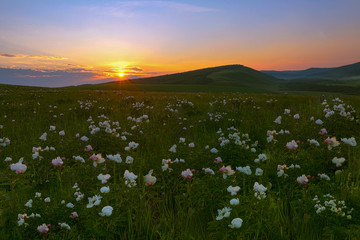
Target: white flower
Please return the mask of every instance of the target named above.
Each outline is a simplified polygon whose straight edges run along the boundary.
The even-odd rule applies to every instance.
[[[202,169],[206,172],[204,173],[207,173],[211,175],[215,175],[215,173],[212,169],[208,168],[204,168]]]
[[[354,137],[350,137],[352,138],[341,138],[341,141],[345,143],[346,144],[350,145],[351,146],[355,146],[357,145],[356,141]]]
[[[4,161],[7,162],[12,161],[12,158],[10,157],[6,157]]]
[[[101,213],[98,214],[101,216],[111,216],[112,214],[113,208],[110,206],[105,206],[104,208],[103,206]]]
[[[255,182],[254,185],[253,189],[255,193],[254,192],[254,196],[258,198],[260,200],[264,198],[266,198],[266,194],[267,188],[257,182]]]
[[[234,186],[229,186],[227,189],[227,191],[231,193],[232,196],[236,195],[237,193],[240,189],[240,187],[238,186],[232,187]]]
[[[210,152],[215,154],[219,152],[218,151],[216,148],[212,148],[210,151]]]
[[[129,172],[128,170],[125,170],[124,174],[125,184],[126,185],[130,188],[135,186],[137,185],[136,181],[137,177],[133,172]]]
[[[70,202],[66,204],[66,207],[71,208],[73,208],[75,206]]]
[[[315,122],[316,124],[321,125],[323,124],[323,121],[319,119],[318,118]]]
[[[256,176],[260,176],[263,175],[263,170],[260,168],[256,168],[255,176],[256,174]]]
[[[51,201],[49,197],[48,197],[44,199],[44,202],[48,202],[47,203]]]
[[[89,138],[85,136],[83,136],[82,135],[81,140],[85,142],[89,140]]]
[[[110,192],[110,188],[107,186],[105,186],[101,188],[100,191],[102,193],[109,193]]]
[[[59,225],[60,227],[65,229],[70,230],[71,228],[68,224],[64,223],[59,223]]]
[[[230,200],[230,205],[235,206],[239,204],[239,200],[237,197],[236,199],[234,198]]]
[[[87,204],[87,208],[93,208],[91,207],[100,205],[102,197],[103,196],[96,195],[90,198],[88,198],[89,203]]]
[[[126,162],[128,164],[132,164],[134,160],[134,158],[130,156],[127,156],[126,159],[125,163]]]
[[[111,160],[116,162],[117,163],[121,163],[122,162],[122,158],[121,158],[120,154],[115,154],[117,155],[106,155],[107,158]]]
[[[55,131],[56,130],[56,126],[50,126],[49,131]]]
[[[293,119],[299,119],[300,117],[300,115],[299,114],[295,114],[293,117],[295,118]]]
[[[99,174],[97,178],[99,179],[97,180],[100,180],[103,184],[107,183],[108,179],[112,176],[109,174],[104,174],[106,175],[100,174]]]
[[[28,201],[25,205],[27,207],[31,208],[32,206],[33,200],[31,199],[29,200]]]
[[[64,136],[65,135],[65,131],[63,130],[59,132],[59,134],[60,136]]]
[[[337,167],[343,166],[341,165],[345,162],[345,158],[341,157],[341,158],[334,157],[332,160],[333,163],[336,164]]]
[[[43,133],[39,139],[43,141],[46,141],[47,139],[47,133],[45,133],[47,132]]]
[[[319,173],[318,175],[322,181],[323,180],[330,181],[330,177],[324,173],[322,174]]]
[[[176,147],[177,147],[175,143],[169,150],[170,152],[175,153],[176,153]]]
[[[267,155],[265,154],[260,154],[259,153],[258,158],[257,158],[253,161],[256,163],[263,162],[267,160]]]
[[[41,193],[40,192],[36,192],[35,194],[35,198],[40,198],[41,197]]]
[[[232,209],[227,207],[224,208],[220,210],[219,208],[218,211],[218,217],[217,215],[216,220],[223,220],[221,219],[229,217]]]
[[[85,163],[85,159],[80,156],[74,156],[72,157],[76,160],[74,161],[78,161],[82,163]]]
[[[188,147],[193,148],[195,147],[195,145],[192,141],[192,143],[190,143],[189,142]]]
[[[242,226],[243,220],[240,218],[236,218],[231,221],[231,225],[228,226],[231,228],[240,228]]]
[[[38,232],[46,234],[49,230],[48,225],[47,226],[44,222],[44,224],[38,226],[37,229]]]
[[[274,120],[274,123],[281,124],[281,120],[282,118],[283,117],[279,116]]]

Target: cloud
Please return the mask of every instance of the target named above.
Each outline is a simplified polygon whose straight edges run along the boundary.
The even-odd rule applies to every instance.
[[[18,54],[14,54],[0,53],[0,57],[13,58],[31,58],[36,59],[53,60],[64,60],[68,59],[66,57],[52,56],[48,56],[32,55]]]
[[[130,18],[138,15],[138,11],[143,9],[147,7],[153,7],[163,9],[165,8],[182,12],[200,13],[211,12],[215,12],[219,9],[210,8],[191,4],[172,1],[120,1],[113,5],[87,7],[91,12],[104,14],[116,17],[125,18]]]

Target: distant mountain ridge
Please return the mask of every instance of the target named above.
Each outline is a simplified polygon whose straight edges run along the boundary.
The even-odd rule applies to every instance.
[[[277,78],[286,80],[290,80],[297,79],[295,80],[308,79],[314,79],[341,80],[360,79],[360,62],[351,64],[339,67],[331,68],[310,68],[305,70],[291,71],[260,71]]]

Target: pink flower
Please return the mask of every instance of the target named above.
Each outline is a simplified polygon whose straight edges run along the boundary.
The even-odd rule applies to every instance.
[[[320,135],[324,135],[327,134],[327,130],[324,128],[322,129],[321,129],[319,133]]]
[[[52,160],[52,164],[55,166],[61,167],[63,163],[63,160],[66,158],[62,158],[58,157]]]
[[[12,164],[11,163],[10,168],[13,172],[14,170],[16,174],[24,173],[27,169],[27,166],[26,165],[22,163],[22,161],[17,162],[19,163]]]
[[[287,143],[286,146],[288,149],[292,150],[296,150],[298,146],[297,144],[298,143],[294,141],[296,140],[292,140],[292,141]]]
[[[215,157],[214,163],[219,164],[223,162],[221,158],[222,157],[217,157],[216,159]]]
[[[193,173],[190,169],[186,169],[188,170],[182,171],[181,175],[182,177],[187,179],[191,179],[193,175]]]
[[[88,152],[93,151],[93,149],[91,145],[87,145],[84,150],[84,151]]]
[[[310,178],[310,175],[306,176],[303,174],[303,175],[297,178],[297,182],[300,184],[302,184],[306,185],[308,182],[308,178]]]
[[[78,218],[79,216],[77,212],[72,212],[70,216],[70,218]]]
[[[50,225],[46,225],[45,223],[43,224],[38,226],[37,229],[38,232],[46,234],[49,230],[49,227],[52,225],[48,224]]]

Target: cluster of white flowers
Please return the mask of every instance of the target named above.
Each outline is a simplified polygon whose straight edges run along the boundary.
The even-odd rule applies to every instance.
[[[345,217],[348,219],[352,219],[351,213],[352,213],[354,209],[346,210],[348,209],[345,203],[345,201],[339,201],[334,198],[331,194],[325,194],[327,195],[323,195],[323,202],[320,201],[318,196],[316,194],[313,200],[315,203],[314,208],[316,209],[316,213],[319,214],[327,210],[328,210],[333,213],[340,216]]]

